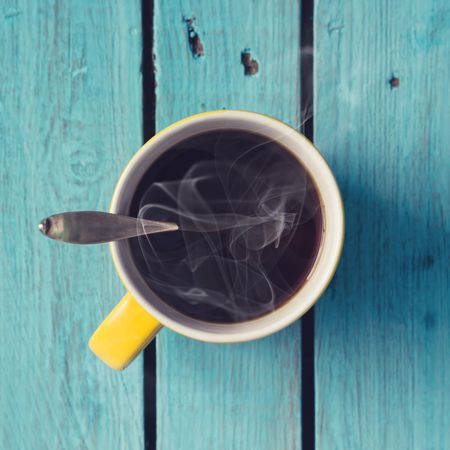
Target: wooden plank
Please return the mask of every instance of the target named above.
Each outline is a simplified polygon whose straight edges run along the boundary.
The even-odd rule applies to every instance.
[[[157,91],[156,125],[159,129],[183,117],[203,111],[225,108],[237,108],[253,110],[275,116],[296,127],[300,125],[299,9],[297,1],[279,2],[272,0],[253,2],[226,0],[219,3],[206,0],[159,1],[155,1],[154,33],[154,45]],[[157,447],[162,450],[205,449],[301,449],[300,352],[300,324],[296,322],[292,327],[264,340],[240,345],[215,345],[196,342],[164,329],[157,339]],[[204,48],[204,56],[196,59],[192,55],[183,16],[196,18],[194,25]],[[257,76],[245,76],[240,54],[248,46],[260,66]]]
[[[0,158],[1,238],[0,243],[0,334],[2,341],[0,348],[0,449],[143,449],[142,361],[137,362],[123,374],[113,372],[96,359],[87,349],[89,335],[124,292],[114,272],[107,247],[72,247],[49,241],[38,234],[37,224],[46,214],[73,209],[107,209],[115,182],[123,166],[141,142],[141,59],[140,1],[91,2],[87,0],[71,2],[19,0],[5,3],[0,10]]]
[[[316,60],[315,139],[335,171],[343,192],[347,221],[347,238],[342,262],[328,295],[319,302],[316,312],[316,440],[318,449],[444,449],[450,446],[450,363],[449,242],[449,185],[448,181],[450,129],[449,87],[450,11],[447,0],[412,1],[391,3],[355,0],[340,2],[321,0],[316,6],[315,49]]]

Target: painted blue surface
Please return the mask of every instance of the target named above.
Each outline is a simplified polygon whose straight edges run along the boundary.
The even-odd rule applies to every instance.
[[[450,7],[446,0],[387,3],[367,0],[340,2],[322,0],[316,3],[315,42],[316,69],[315,86],[315,140],[330,162],[341,186],[347,215],[346,242],[342,261],[332,286],[316,308],[316,444],[320,449],[406,449],[450,449],[450,302],[449,292],[450,182],[450,83]],[[392,87],[388,81],[394,76],[398,78],[398,87]]]
[[[296,1],[277,2],[266,0],[258,2],[196,0],[192,1],[159,1],[155,1],[154,31],[154,51],[156,67],[156,124],[158,129],[186,116],[203,111],[225,108],[249,109],[276,116],[294,126],[300,125],[299,7]],[[157,445],[160,450],[296,449],[301,447],[301,355],[300,324],[296,323],[290,328],[271,337],[248,344],[218,345],[195,342],[165,329],[157,338]],[[204,57],[193,58],[183,17],[196,17],[194,25],[204,48]],[[254,59],[258,60],[259,72],[254,76],[245,76],[240,53],[250,47]]]
[[[347,219],[347,237],[342,261],[332,285],[316,307],[315,342],[316,448],[325,450],[442,449],[450,448],[450,360],[449,251],[450,65],[450,8],[445,0],[397,2],[319,0],[315,8],[315,140],[335,172],[343,193]],[[66,2],[6,0],[0,5],[0,203],[1,207],[0,274],[0,449],[144,449],[141,358],[123,373],[116,373],[103,366],[86,348],[89,335],[124,291],[114,272],[106,247],[69,247],[45,240],[34,230],[41,217],[65,209],[107,209],[118,174],[142,140],[141,48],[141,2]],[[262,1],[154,0],[154,51],[156,74],[156,122],[157,130],[189,114],[219,108],[243,108],[271,114],[300,129],[300,2]],[[299,322],[277,335],[249,344],[222,346],[199,343],[165,330],[157,339],[157,443],[159,450],[208,449],[301,449],[301,351]],[[259,66],[256,76],[245,76],[240,54],[248,47]],[[193,57],[199,46],[189,36],[185,19],[191,16],[205,55]],[[397,87],[388,84],[392,76],[399,79]]]
[[[87,349],[89,335],[124,292],[113,269],[107,246],[77,247],[50,241],[39,234],[37,224],[45,216],[58,211],[82,209],[107,210],[115,182],[123,166],[141,142],[141,77],[139,68],[141,56],[140,1],[85,2],[20,1],[0,1],[0,229],[0,446],[1,450],[96,449],[138,449],[144,447],[141,359],[125,373],[113,372],[97,360]]]

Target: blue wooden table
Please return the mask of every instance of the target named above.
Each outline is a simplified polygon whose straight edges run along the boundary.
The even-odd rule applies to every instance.
[[[0,280],[0,449],[32,449],[287,450],[450,449],[450,307],[449,284],[450,54],[450,6],[447,0],[390,2],[386,0],[257,0],[175,0],[111,1],[4,0],[0,1],[0,197],[1,201]],[[112,372],[87,350],[88,336],[125,291],[114,272],[107,247],[68,247],[42,239],[35,228],[41,218],[59,210],[107,209],[120,170],[146,137],[170,123],[191,114],[221,108],[248,109],[272,115],[312,136],[334,171],[342,190],[346,208],[347,230],[343,257],[335,279],[312,313],[280,333],[257,342],[223,346],[195,342],[164,329],[144,358],[140,357],[123,373]],[[247,76],[240,56],[247,47],[259,67]]]

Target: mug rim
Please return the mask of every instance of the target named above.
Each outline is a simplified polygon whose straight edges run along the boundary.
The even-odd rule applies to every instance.
[[[148,286],[148,290],[153,296],[153,302],[144,296],[132,276],[131,269],[135,272],[137,268],[128,266],[124,260],[124,242],[110,242],[110,248],[113,262],[120,279],[127,289],[141,305],[146,310],[165,326],[183,335],[202,341],[219,343],[242,342],[257,339],[274,333],[286,327],[303,315],[316,303],[331,282],[338,265],[342,253],[344,238],[344,209],[341,195],[333,174],[326,161],[314,144],[296,129],[277,119],[267,115],[244,110],[218,110],[195,114],[175,122],[157,133],[139,148],[126,165],[115,187],[110,208],[111,213],[123,213],[124,193],[131,175],[143,158],[148,162],[145,171],[153,164],[154,160],[149,162],[153,147],[179,132],[183,127],[201,123],[205,124],[205,118],[212,119],[212,124],[219,117],[268,126],[273,130],[280,128],[294,140],[298,141],[298,149],[286,148],[299,160],[299,164],[303,164],[299,149],[313,158],[320,168],[316,170],[316,176],[307,165],[308,172],[312,177],[320,196],[324,225],[324,231],[318,254],[306,281],[295,291],[289,299],[273,311],[251,320],[229,324],[219,324],[193,319],[174,310],[170,316],[155,306],[155,300],[164,303]],[[321,263],[327,270],[324,277],[314,272],[318,264],[324,257],[321,253],[329,226],[334,226],[336,242],[331,255],[333,261]],[[318,280],[312,294],[307,298],[301,299],[301,293],[311,280],[313,274]],[[323,199],[321,185],[325,182],[317,177],[319,172],[326,178],[333,201]],[[333,202],[334,213],[332,225],[326,221],[326,208],[322,202],[329,203],[328,210]],[[173,144],[162,150],[162,153],[170,149]],[[192,323],[187,325],[182,320]],[[214,130],[212,125],[208,131]]]

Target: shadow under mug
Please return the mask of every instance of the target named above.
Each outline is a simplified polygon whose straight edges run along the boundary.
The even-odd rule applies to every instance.
[[[94,333],[89,342],[90,349],[107,365],[116,370],[124,369],[148,344],[163,326],[193,339],[216,343],[232,343],[253,340],[269,335],[289,325],[309,310],[325,290],[334,275],[341,254],[344,237],[344,211],[339,189],[330,168],[313,144],[296,130],[273,118],[253,112],[233,110],[220,110],[195,115],[184,119],[162,130],[142,146],[126,166],[117,184],[110,209],[112,213],[128,214],[135,190],[143,176],[158,158],[181,141],[197,134],[220,129],[239,129],[264,135],[269,139],[277,141],[290,151],[308,171],[318,191],[323,221],[323,235],[315,262],[306,280],[287,302],[266,315],[248,321],[226,324],[205,322],[184,315],[172,308],[154,293],[145,281],[134,264],[130,248],[126,241],[114,242],[110,244],[112,256],[117,271],[128,292],[110,313]]]

